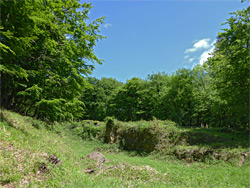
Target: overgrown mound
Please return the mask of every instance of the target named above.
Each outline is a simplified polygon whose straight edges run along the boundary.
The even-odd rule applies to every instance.
[[[249,150],[248,138],[246,134],[239,132],[232,132],[234,133],[225,132],[224,129],[208,128],[184,128],[178,127],[173,121],[163,121],[157,120],[149,121],[127,122],[122,122],[111,118],[107,118],[105,126],[102,122],[84,121],[74,126],[74,130],[85,139],[92,139],[96,138],[110,144],[117,144],[120,149],[142,153],[151,153],[151,152],[163,155],[175,156],[176,158],[190,162],[196,161],[217,160],[222,160],[226,161],[237,160],[240,166],[245,160],[249,158]]]
[[[160,121],[156,120],[152,121],[127,122],[123,122],[109,119],[106,124],[105,139],[105,143],[118,143],[121,148],[128,150],[133,150],[141,152],[151,152],[159,149],[160,145],[164,140],[169,142],[169,144],[173,143],[173,140],[170,135],[176,136],[178,130],[175,123],[170,121]],[[171,138],[171,140],[169,139],[167,140],[166,138]]]

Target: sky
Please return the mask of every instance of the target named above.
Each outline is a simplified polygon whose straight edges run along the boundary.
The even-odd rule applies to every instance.
[[[138,77],[144,79],[150,74],[161,72],[171,74],[180,68],[186,68],[190,69],[198,64],[202,64],[213,50],[217,35],[225,26],[220,25],[230,17],[229,13],[248,6],[248,2],[241,3],[240,0],[210,0],[204,1],[198,0],[194,1],[186,0],[159,0],[155,1],[145,0],[122,0],[111,0],[107,1],[101,0],[87,0],[94,6],[91,10],[89,16],[91,20],[106,16],[105,22],[100,29],[100,34],[108,38],[98,42],[94,50],[97,57],[104,60],[102,65],[95,64],[96,67],[91,76],[99,79],[103,77],[114,78],[120,81],[125,82],[133,77]]]

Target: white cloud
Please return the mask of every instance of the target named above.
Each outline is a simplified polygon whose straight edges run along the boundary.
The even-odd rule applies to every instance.
[[[214,51],[215,47],[216,40],[213,40],[211,43],[211,39],[207,38],[206,39],[202,39],[198,41],[197,41],[193,44],[193,48],[190,48],[185,51],[185,53],[186,53],[196,52],[195,55],[197,55],[192,57],[191,55],[187,54],[184,57],[189,63],[193,63],[192,68],[193,68],[198,64],[203,65],[203,63],[207,61],[207,59],[211,57],[212,55],[210,54]],[[200,50],[197,53],[196,51]]]
[[[196,58],[197,57],[192,57],[194,58],[190,58],[189,61],[190,63],[194,61]]]
[[[112,26],[112,24],[110,23],[106,23],[102,26],[107,29],[108,28]]]
[[[208,39],[202,39],[195,43],[194,42],[193,48],[190,48],[185,51],[185,53],[191,53],[196,51],[200,49],[206,49],[210,48],[213,44],[214,43],[209,43],[211,39],[207,38]]]
[[[195,48],[189,48],[191,49],[187,49],[185,52],[185,53],[189,53],[197,51],[197,49]]]
[[[215,47],[216,40],[213,40],[211,43],[211,39],[207,38],[205,39],[204,39],[197,41],[193,44],[193,48],[188,49],[184,52],[187,53],[195,52],[194,55],[186,54],[184,57],[185,60],[189,62],[187,63],[192,63],[192,68],[193,68],[198,64],[203,65],[203,63],[207,61],[207,59],[211,57],[212,55],[210,54],[214,51]],[[199,51],[197,52],[195,51]]]
[[[208,48],[210,46],[209,41],[212,39],[207,38],[209,39],[203,39],[195,43],[194,46],[196,48]]]
[[[203,52],[200,57],[200,62],[201,66],[204,62],[206,62],[209,57],[211,57],[211,53],[212,53],[215,47],[214,46],[210,48],[210,49]]]

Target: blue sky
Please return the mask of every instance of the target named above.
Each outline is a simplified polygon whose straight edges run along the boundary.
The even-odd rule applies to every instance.
[[[247,3],[240,3],[240,0],[234,0],[228,1],[224,0],[218,1],[213,0],[207,1],[187,1],[182,0],[172,1],[168,0],[154,1],[134,1],[130,0],[124,1],[115,0],[111,1],[93,0],[89,0],[94,7],[90,11],[90,18],[95,19],[106,15],[105,25],[101,26],[101,34],[108,38],[98,42],[95,48],[95,52],[97,56],[105,61],[102,65],[96,65],[96,68],[91,76],[99,78],[104,77],[108,77],[115,78],[119,81],[125,82],[133,77],[146,78],[148,74],[160,72],[165,72],[170,74],[181,68],[191,68],[197,64],[202,64],[213,50],[213,44],[219,31],[224,27],[220,25],[230,17],[229,13],[246,7]]]

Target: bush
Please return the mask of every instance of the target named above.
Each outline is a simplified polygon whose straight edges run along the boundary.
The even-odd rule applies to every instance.
[[[71,123],[71,127],[73,130],[74,134],[75,134],[81,137],[85,140],[91,140],[96,139],[103,140],[104,136],[104,124],[103,122],[88,120],[83,120],[85,121],[77,122],[78,123],[74,122]]]
[[[172,139],[177,132],[178,134],[178,130],[175,123],[170,121],[156,121],[158,120],[150,121],[142,121],[125,123],[125,122],[116,121],[112,119],[108,119],[107,124],[106,122],[105,141],[107,143],[118,143],[121,148],[128,150],[133,150],[141,152],[151,152],[160,148],[161,143],[165,143],[164,144],[172,142],[170,138]]]

